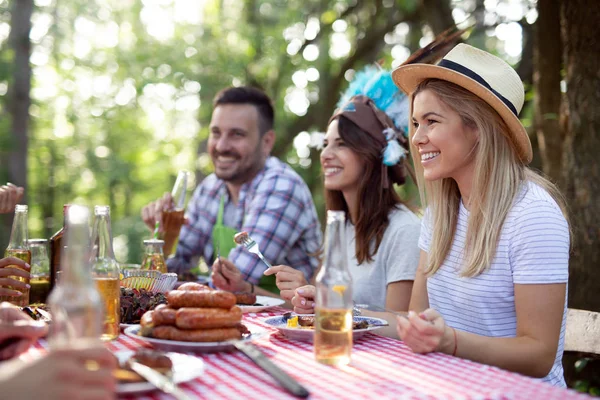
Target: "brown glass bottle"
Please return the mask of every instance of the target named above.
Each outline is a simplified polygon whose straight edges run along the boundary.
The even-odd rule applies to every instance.
[[[63,240],[66,230],[66,218],[67,212],[69,205],[65,204],[63,207],[63,227],[52,236],[49,241],[50,253],[50,290],[52,290],[56,284],[57,274],[60,270],[61,255],[65,244]]]

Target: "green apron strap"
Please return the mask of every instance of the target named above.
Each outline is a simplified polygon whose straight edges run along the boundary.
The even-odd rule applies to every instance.
[[[216,223],[216,225],[218,225],[222,226],[223,224],[224,204],[225,199],[223,193],[220,197],[220,200],[218,212]]]
[[[221,257],[228,257],[230,251],[236,247],[236,243],[234,241],[234,237],[237,232],[236,229],[223,225],[224,206],[225,200],[224,195],[221,195],[217,218],[212,231],[212,236],[214,252],[214,257],[216,259],[217,249],[220,251]],[[279,289],[277,288],[275,275],[267,276],[263,275],[260,280],[258,286],[266,290],[279,295]]]

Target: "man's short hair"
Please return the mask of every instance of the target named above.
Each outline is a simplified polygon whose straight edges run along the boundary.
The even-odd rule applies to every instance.
[[[213,102],[213,109],[220,105],[229,104],[251,104],[257,109],[259,117],[259,131],[261,135],[273,129],[274,115],[274,110],[271,99],[261,90],[253,87],[245,86],[239,87],[230,87],[222,90],[215,95]]]

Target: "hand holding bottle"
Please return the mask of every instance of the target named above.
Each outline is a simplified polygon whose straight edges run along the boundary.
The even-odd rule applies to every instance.
[[[21,277],[27,280],[30,278],[30,265],[24,261],[14,257],[8,257],[0,259],[0,296],[18,297],[23,295],[22,291],[28,289],[28,284],[24,281],[14,279],[14,277]]]

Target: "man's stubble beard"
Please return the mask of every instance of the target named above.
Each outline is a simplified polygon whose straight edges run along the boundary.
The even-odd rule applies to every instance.
[[[228,177],[224,177],[218,173],[215,167],[215,173],[217,177],[225,182],[236,185],[240,185],[245,183],[252,179],[264,166],[267,157],[262,157],[262,143],[259,143],[253,154],[255,155],[253,162],[249,168],[247,169],[242,165]]]

